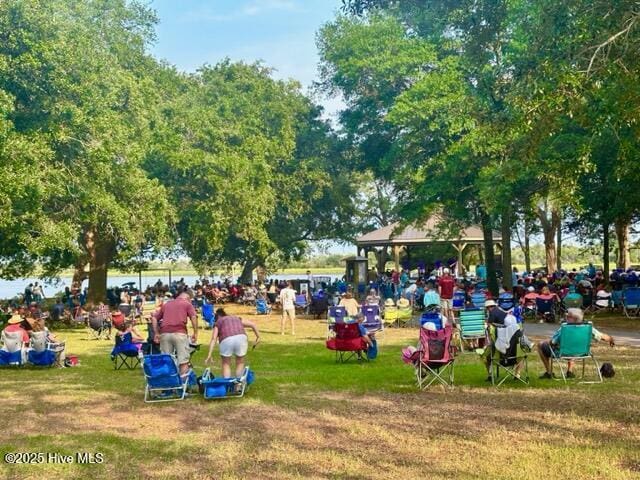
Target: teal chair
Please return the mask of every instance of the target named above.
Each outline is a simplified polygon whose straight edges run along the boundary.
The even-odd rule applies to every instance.
[[[599,380],[595,382],[584,382],[586,383],[602,383],[603,379],[601,374],[599,365],[591,350],[592,335],[593,327],[591,323],[571,324],[567,323],[563,323],[560,328],[559,347],[556,349],[552,349],[552,356],[551,361],[553,367],[553,361],[557,361],[560,367],[562,377],[565,383],[567,381],[565,368],[562,361],[582,361],[582,380],[584,381],[586,360],[590,359],[594,364],[597,374]]]
[[[483,309],[460,310],[459,324],[460,332],[460,348],[462,353],[464,353],[464,343],[467,342],[486,338],[485,323],[485,314]]]
[[[575,293],[570,293],[563,299],[563,303],[566,308],[582,308],[584,300],[581,294]]]

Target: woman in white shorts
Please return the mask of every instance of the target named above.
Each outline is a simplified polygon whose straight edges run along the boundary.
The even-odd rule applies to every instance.
[[[251,328],[255,335],[254,348],[259,342],[259,333],[256,325],[252,322],[240,318],[236,316],[227,315],[223,308],[216,309],[216,318],[207,356],[205,363],[210,363],[213,351],[216,341],[219,341],[219,346],[222,365],[222,374],[224,378],[231,378],[231,358],[235,356],[236,362],[235,376],[239,378],[242,374],[245,366],[244,361],[248,348],[248,339],[244,328]]]

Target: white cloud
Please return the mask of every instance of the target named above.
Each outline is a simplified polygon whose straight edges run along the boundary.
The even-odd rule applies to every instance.
[[[244,15],[251,16],[258,15],[264,12],[276,10],[285,11],[298,11],[300,6],[293,0],[253,0],[242,7],[241,11]]]

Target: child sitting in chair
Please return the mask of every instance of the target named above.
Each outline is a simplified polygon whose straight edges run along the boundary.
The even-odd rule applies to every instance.
[[[365,318],[364,314],[358,312],[355,317],[358,327],[360,335],[363,339],[367,345],[367,352],[368,352],[375,347],[375,333],[369,333],[364,325],[363,325]],[[358,351],[358,358],[361,359],[362,357],[362,353]]]

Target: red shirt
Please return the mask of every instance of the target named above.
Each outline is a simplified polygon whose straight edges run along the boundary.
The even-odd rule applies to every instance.
[[[215,324],[218,329],[218,338],[220,342],[229,337],[236,335],[242,334],[246,334],[240,318],[236,316],[225,316],[218,319]]]
[[[187,318],[196,318],[196,313],[194,308],[189,299],[179,296],[179,297],[164,304],[159,311],[155,313],[155,318],[162,321],[160,325],[160,333],[187,333]]]
[[[453,293],[455,285],[454,279],[450,275],[445,275],[439,279],[438,284],[440,288],[440,297],[443,299],[453,299]]]
[[[22,332],[22,340],[24,343],[28,343],[30,339],[28,332],[18,323],[19,324],[13,324],[7,325],[4,330],[8,333],[15,332]]]

